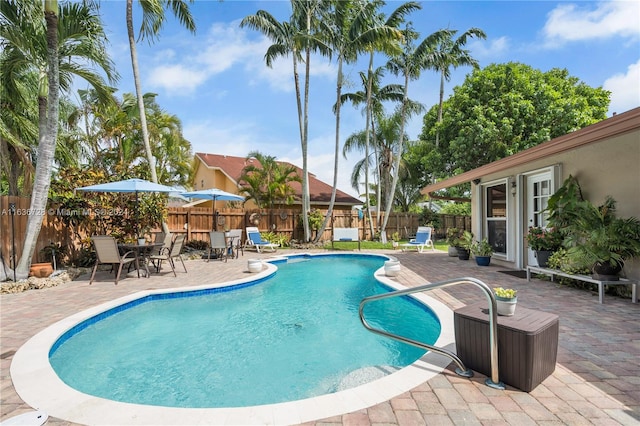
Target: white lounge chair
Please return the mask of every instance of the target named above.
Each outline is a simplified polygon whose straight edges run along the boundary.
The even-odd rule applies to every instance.
[[[262,239],[259,231],[257,227],[246,227],[247,239],[246,247],[255,247],[257,252],[260,253],[262,249],[268,250],[275,253],[277,247],[279,247],[279,244],[269,242],[269,241]]]
[[[430,246],[433,252],[435,249],[432,239],[431,241],[432,227],[420,226],[422,227],[418,227],[415,238],[410,240],[409,242],[401,245],[401,249],[404,251],[409,250],[415,248],[420,253],[424,252],[425,247]]]

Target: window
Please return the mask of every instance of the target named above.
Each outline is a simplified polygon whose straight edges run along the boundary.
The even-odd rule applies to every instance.
[[[486,219],[487,239],[492,246],[495,253],[506,255],[507,251],[507,186],[505,183],[485,187],[486,192],[485,196],[486,202]]]

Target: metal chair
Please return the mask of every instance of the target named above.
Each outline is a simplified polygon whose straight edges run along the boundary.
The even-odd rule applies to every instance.
[[[111,236],[93,236],[91,239],[95,249],[97,258],[92,273],[89,284],[91,285],[94,279],[99,264],[109,264],[113,267],[118,264],[115,281],[115,285],[117,285],[124,265],[129,264],[134,261],[138,272],[138,278],[140,277],[139,268],[138,256],[136,251],[128,251],[121,256],[115,238]]]
[[[186,266],[181,256],[181,252],[184,244],[185,236],[186,235],[180,234],[175,237],[175,239],[168,250],[163,247],[160,254],[151,255],[149,259],[153,261],[159,261],[156,267],[158,272],[160,270],[162,262],[166,260],[170,265],[175,276],[177,276],[175,269],[175,263],[173,259],[179,258],[181,262],[186,274],[187,272]]]
[[[230,247],[235,255],[234,257],[238,259],[240,251],[244,255],[242,240],[242,229],[232,229],[227,232],[227,236],[230,240]]]
[[[227,262],[228,256],[228,247],[225,236],[225,232],[221,231],[210,231],[210,244],[207,257],[207,262],[209,262],[211,257],[212,252],[216,253],[219,259],[222,260],[223,257],[226,263]]]

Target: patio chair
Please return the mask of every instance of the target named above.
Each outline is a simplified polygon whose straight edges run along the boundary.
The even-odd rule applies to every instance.
[[[157,254],[149,256],[149,259],[155,263],[156,260],[158,263],[155,270],[159,271],[161,267],[162,262],[166,260],[171,267],[175,277],[177,277],[175,269],[175,264],[174,259],[179,258],[181,262],[186,273],[187,273],[187,269],[181,256],[181,252],[184,244],[185,236],[184,234],[180,234],[175,237],[173,242],[168,250],[163,247],[160,254]]]
[[[242,240],[242,229],[232,229],[227,232],[227,236],[230,240],[231,254],[235,254],[235,258],[238,258],[241,251],[244,256]]]
[[[154,235],[154,243],[162,243],[162,246],[152,248],[149,254],[149,259],[153,264],[156,269],[156,272],[159,272],[160,266],[161,261],[156,262],[153,256],[158,256],[163,255],[170,252],[173,241],[174,234],[170,233],[159,232]]]
[[[91,285],[94,279],[97,269],[100,264],[108,264],[112,265],[112,268],[118,265],[115,280],[115,285],[117,285],[124,265],[132,264],[130,263],[135,261],[136,269],[138,272],[138,278],[140,277],[139,268],[138,256],[136,251],[129,251],[121,255],[119,251],[117,243],[114,237],[110,236],[94,236],[91,238],[96,252],[96,262],[93,269],[89,284]]]
[[[402,250],[405,251],[411,249],[416,248],[419,253],[422,253],[427,246],[431,247],[432,251],[435,251],[435,249],[432,239],[431,241],[432,228],[430,227],[421,226],[417,228],[416,237],[413,239],[409,240],[409,242],[401,245]]]
[[[210,231],[210,244],[207,256],[207,262],[210,262],[212,252],[216,254],[218,259],[222,260],[224,258],[225,262],[227,262],[228,256],[228,246],[226,241],[225,232],[221,231]]]
[[[271,252],[275,252],[277,247],[281,246],[276,243],[272,243],[266,240],[262,239],[261,235],[257,227],[246,227],[247,239],[246,247],[254,247],[259,254],[262,249],[268,250]]]

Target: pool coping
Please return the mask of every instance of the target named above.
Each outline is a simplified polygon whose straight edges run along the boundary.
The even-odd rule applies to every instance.
[[[452,361],[446,357],[430,352],[414,363],[394,373],[366,384],[334,393],[311,398],[282,403],[245,407],[223,408],[184,408],[151,406],[119,402],[84,394],[64,384],[52,369],[48,359],[49,351],[57,339],[78,323],[119,305],[152,295],[157,294],[227,287],[262,279],[276,272],[277,266],[265,260],[265,270],[246,278],[215,285],[203,285],[181,288],[143,291],[116,299],[79,312],[53,324],[35,335],[16,352],[10,370],[15,389],[20,397],[28,404],[54,417],[76,423],[98,425],[129,424],[133,425],[218,424],[297,424],[352,412],[386,401],[412,389],[440,373]],[[435,345],[455,352],[453,321],[453,312],[446,305],[424,294],[415,294],[414,298],[430,307],[441,322],[441,333]],[[373,274],[378,281],[394,289],[407,288],[386,277],[382,266]],[[287,256],[274,256],[271,261],[286,260]],[[305,255],[314,256],[335,255],[318,253]],[[358,256],[369,255],[357,252]],[[372,256],[393,257],[370,254]]]

